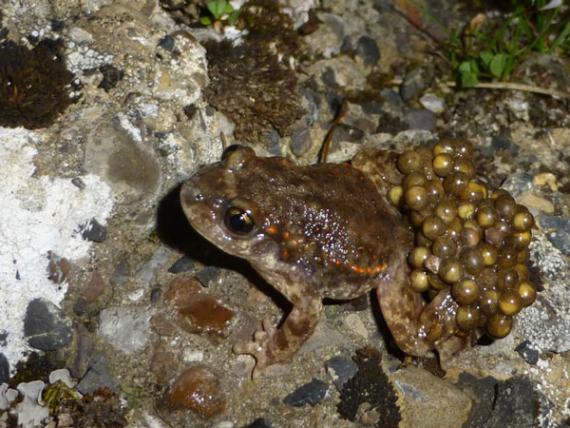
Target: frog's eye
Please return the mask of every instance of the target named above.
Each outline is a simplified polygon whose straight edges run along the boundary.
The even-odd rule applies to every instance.
[[[242,208],[235,206],[231,206],[233,207],[228,208],[225,214],[225,218],[224,219],[226,227],[232,232],[238,235],[248,235],[254,230],[255,226],[255,222],[252,215],[249,211]]]

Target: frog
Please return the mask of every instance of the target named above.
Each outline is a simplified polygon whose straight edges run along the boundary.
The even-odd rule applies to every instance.
[[[389,152],[365,153],[352,162],[299,165],[285,157],[259,157],[251,147],[235,145],[225,150],[220,161],[202,167],[181,186],[180,197],[182,209],[191,226],[212,244],[229,254],[246,260],[263,278],[292,304],[292,308],[279,328],[268,319],[263,320],[261,329],[255,333],[252,341],[235,345],[234,353],[252,355],[256,361],[254,376],[270,366],[287,363],[314,332],[323,314],[323,299],[349,301],[375,290],[383,317],[398,347],[409,356],[425,356],[433,351],[448,355],[465,346],[464,340],[456,335],[455,316],[456,304],[448,291],[443,290],[428,303],[410,289],[407,256],[413,244],[413,234],[400,213],[386,198],[386,176],[395,172],[388,167],[390,156]]]

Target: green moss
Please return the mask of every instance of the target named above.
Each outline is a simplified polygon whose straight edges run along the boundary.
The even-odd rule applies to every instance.
[[[31,50],[12,41],[3,41],[0,45],[0,126],[9,127],[16,127],[21,126],[31,129],[42,128],[51,125],[55,120],[73,101],[70,97],[68,89],[74,76],[66,68],[62,52],[64,44],[58,40],[43,39]]]

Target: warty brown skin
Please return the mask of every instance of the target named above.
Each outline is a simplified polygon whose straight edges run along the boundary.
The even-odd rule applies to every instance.
[[[258,158],[250,148],[236,146],[218,163],[204,167],[182,186],[181,203],[189,222],[200,234],[224,251],[247,260],[263,277],[293,304],[293,309],[279,330],[265,321],[263,331],[256,333],[254,342],[236,346],[236,352],[250,354],[257,359],[256,373],[272,364],[288,361],[313,332],[322,315],[322,298],[353,299],[376,288],[383,315],[399,347],[410,355],[424,355],[436,347],[441,352],[452,352],[463,345],[455,336],[455,302],[443,292],[426,307],[420,295],[409,288],[406,256],[412,244],[410,231],[402,224],[399,214],[382,195],[381,180],[368,178],[368,168],[358,169],[348,164],[323,164],[299,166],[284,158]],[[244,230],[239,230],[241,218],[247,219]],[[437,342],[430,341],[430,336],[437,330]],[[371,165],[361,158],[359,165]]]

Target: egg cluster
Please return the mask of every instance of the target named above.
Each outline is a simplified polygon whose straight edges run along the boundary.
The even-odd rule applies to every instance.
[[[397,168],[403,175],[402,183],[391,187],[388,194],[390,202],[404,211],[415,231],[415,245],[409,255],[409,263],[412,269],[410,284],[414,291],[423,294],[428,301],[442,290],[449,288],[453,298],[457,303],[456,321],[460,335],[484,327],[489,334],[495,337],[505,337],[511,331],[513,318],[522,308],[531,305],[536,297],[536,289],[529,281],[526,263],[534,219],[526,207],[517,204],[509,193],[501,189],[490,192],[485,184],[475,178],[475,170],[472,160],[473,148],[468,141],[461,139],[446,139],[437,143],[432,147],[419,147],[401,154],[397,161]]]

